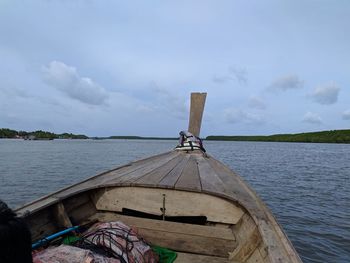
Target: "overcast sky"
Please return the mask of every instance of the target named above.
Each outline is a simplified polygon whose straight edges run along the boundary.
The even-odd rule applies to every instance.
[[[163,1],[52,0],[40,1],[0,0],[0,126],[20,130],[49,130],[57,133],[64,132],[82,133],[92,136],[125,135],[164,136],[177,136],[179,130],[187,129],[188,123],[189,93],[193,91],[208,92],[201,135],[259,135],[350,128],[350,0],[331,0],[221,1]]]

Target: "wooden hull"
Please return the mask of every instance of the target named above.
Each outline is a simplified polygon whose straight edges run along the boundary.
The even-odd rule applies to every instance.
[[[180,151],[173,151],[131,163],[101,174],[30,203],[16,210],[29,224],[34,241],[66,228],[95,220],[104,221],[119,220],[136,227],[141,235],[152,244],[163,246],[179,252],[177,262],[301,262],[299,256],[267,207],[241,178],[217,160],[199,151],[188,152]]]

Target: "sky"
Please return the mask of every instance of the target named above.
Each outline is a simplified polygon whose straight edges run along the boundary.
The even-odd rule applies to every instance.
[[[7,128],[30,131],[42,129],[57,133],[68,132],[97,136],[128,135],[177,137],[179,130],[186,130],[188,126],[190,92],[208,92],[202,125],[201,137],[212,135],[264,135],[350,128],[350,0],[271,0],[239,1],[235,0],[167,1],[60,0],[0,0],[0,128]]]

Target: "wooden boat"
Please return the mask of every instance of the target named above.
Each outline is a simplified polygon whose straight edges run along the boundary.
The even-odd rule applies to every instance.
[[[178,252],[177,262],[272,262],[302,262],[285,234],[268,208],[251,188],[236,174],[219,161],[199,149],[185,151],[175,150],[130,163],[108,171],[39,199],[16,210],[26,221],[31,229],[33,241],[36,241],[61,230],[95,220],[104,221],[119,220],[137,228],[140,234],[150,243],[169,248]],[[196,135],[199,134],[206,93],[193,93],[191,99],[191,107],[189,131]]]

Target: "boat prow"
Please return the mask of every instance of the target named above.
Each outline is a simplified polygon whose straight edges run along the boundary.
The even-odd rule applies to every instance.
[[[193,149],[175,150],[130,163],[106,172],[37,200],[16,210],[27,222],[31,229],[33,241],[37,241],[62,230],[75,226],[97,221],[121,221],[136,228],[141,236],[151,244],[169,248],[179,253],[176,262],[265,262],[290,262],[295,263],[301,261],[294,248],[268,208],[257,195],[239,176],[213,157],[206,154],[199,146]]]

